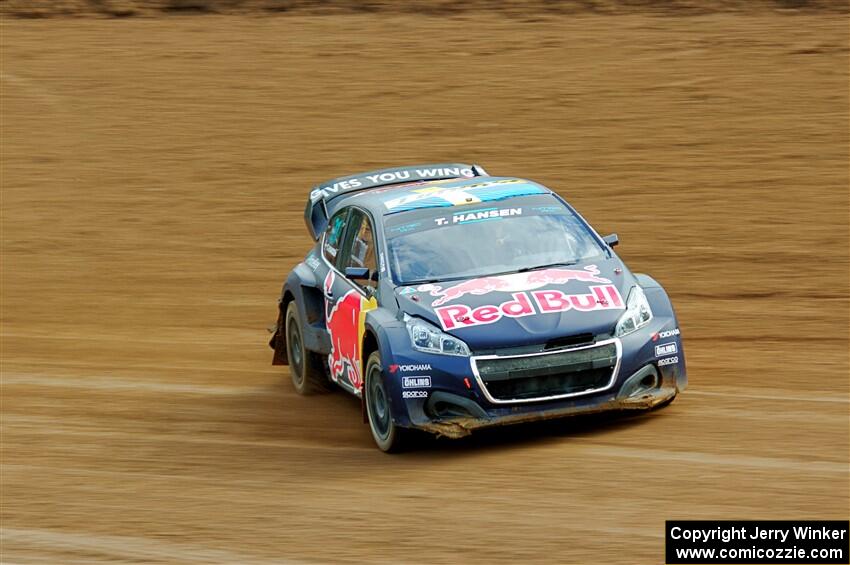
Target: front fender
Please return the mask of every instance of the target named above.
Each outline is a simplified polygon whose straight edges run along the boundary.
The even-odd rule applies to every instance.
[[[684,391],[688,383],[683,343],[680,325],[671,301],[665,290],[657,281],[645,274],[636,274],[635,276],[638,282],[643,288],[653,313],[656,317],[668,318],[672,320],[662,331],[677,333],[669,335],[677,341],[679,362],[675,371],[677,388],[679,392]],[[663,334],[656,334],[665,339]]]
[[[391,368],[396,362],[397,351],[409,349],[409,339],[405,323],[397,318],[392,312],[385,308],[379,308],[367,313],[366,320],[366,327],[376,337],[383,368],[383,375],[386,388],[389,397],[391,413],[394,424],[403,427],[409,427],[411,423],[406,404],[402,399],[399,375],[392,372]]]
[[[664,288],[654,279],[648,275],[644,274],[635,274],[635,279],[644,291],[652,310],[655,315],[659,316],[676,318],[671,302]]]

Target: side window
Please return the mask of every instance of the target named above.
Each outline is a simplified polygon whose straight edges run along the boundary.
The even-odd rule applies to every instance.
[[[359,211],[353,211],[351,218],[352,228],[349,232],[345,248],[347,256],[343,258],[342,271],[346,267],[364,267],[369,269],[371,275],[377,275],[377,260],[372,228],[368,216]],[[376,288],[378,283],[372,279],[357,281],[360,286]]]
[[[342,239],[346,222],[346,217],[348,213],[348,209],[346,208],[335,214],[330,220],[326,229],[324,237],[323,254],[327,261],[332,265],[336,265],[338,253],[342,243]]]

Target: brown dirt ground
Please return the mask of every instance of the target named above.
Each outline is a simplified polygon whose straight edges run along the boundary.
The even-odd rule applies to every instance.
[[[772,11],[787,13],[849,13],[850,7],[846,0],[560,0],[523,0],[519,1],[489,0],[209,0],[0,0],[0,13],[20,18],[135,17],[199,14],[244,14],[254,16],[289,14],[413,13],[431,15],[451,15],[487,12],[523,18],[562,14],[623,14],[690,15],[720,13],[746,13]]]
[[[650,563],[662,561],[664,519],[847,518],[848,502],[848,23],[846,15],[768,13],[683,17],[578,15],[509,19],[481,13],[444,18],[405,14],[122,19],[2,20],[2,558],[4,562],[471,562]],[[585,419],[499,430],[457,442],[433,441],[412,453],[391,457],[375,450],[356,401],[341,393],[309,399],[294,395],[285,368],[271,367],[265,326],[273,321],[280,281],[311,245],[301,220],[305,195],[313,181],[370,167],[456,159],[478,161],[496,173],[529,176],[559,190],[601,231],[621,234],[621,254],[635,270],[650,272],[667,287],[679,310],[692,388],[666,411],[635,418]]]

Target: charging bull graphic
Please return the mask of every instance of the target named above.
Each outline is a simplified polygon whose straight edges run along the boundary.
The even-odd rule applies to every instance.
[[[358,391],[362,386],[362,342],[365,331],[365,317],[367,312],[378,307],[375,297],[368,299],[354,289],[348,290],[339,300],[333,301],[332,294],[335,278],[334,272],[330,270],[324,282],[326,324],[331,340],[331,351],[328,360],[332,380],[337,381],[342,377],[350,383]]]
[[[435,307],[468,294],[477,295],[483,295],[492,292],[502,292],[511,293],[537,289],[551,284],[564,284],[572,280],[590,283],[611,283],[609,279],[598,276],[599,271],[596,265],[590,265],[582,269],[569,269],[553,268],[521,273],[479,278],[465,281],[445,289],[438,285],[428,284],[419,286],[417,290],[421,292],[429,291],[431,296],[440,297],[431,304]]]

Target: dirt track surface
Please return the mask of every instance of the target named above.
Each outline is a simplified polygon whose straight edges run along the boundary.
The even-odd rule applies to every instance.
[[[23,18],[130,17],[146,17],[167,15],[208,14],[239,14],[255,16],[290,14],[319,14],[328,15],[351,14],[421,14],[435,16],[493,13],[521,18],[558,15],[595,14],[617,14],[695,15],[721,13],[745,13],[773,11],[786,14],[803,13],[819,13],[848,14],[850,7],[845,0],[563,0],[527,0],[506,2],[501,0],[307,0],[0,0],[0,14]]]
[[[418,16],[210,17],[133,20],[2,21],[2,561],[7,562],[464,562],[661,563],[664,519],[847,518],[848,513],[848,18],[834,15],[715,15],[690,18],[631,16],[536,17],[515,21],[483,15],[449,19]],[[621,254],[634,270],[649,272],[666,286],[679,312],[692,387],[666,411],[633,418],[594,418],[498,430],[458,442],[434,441],[399,457],[376,451],[355,400],[341,393],[308,399],[294,395],[285,368],[271,367],[265,327],[273,321],[280,282],[311,244],[301,221],[305,195],[313,181],[371,167],[457,159],[479,162],[495,173],[528,176],[559,190],[602,232],[619,232]]]

